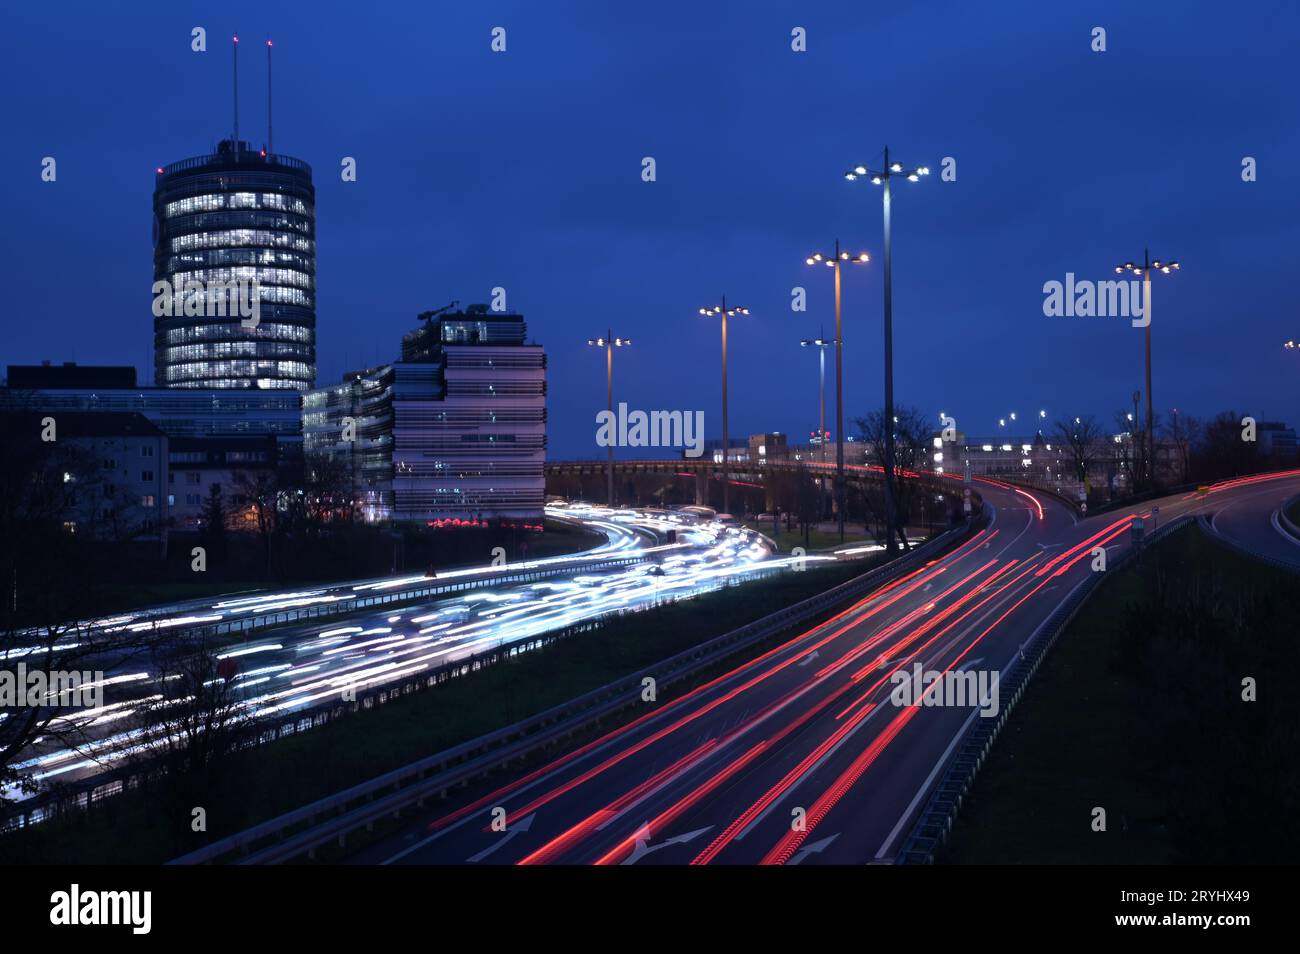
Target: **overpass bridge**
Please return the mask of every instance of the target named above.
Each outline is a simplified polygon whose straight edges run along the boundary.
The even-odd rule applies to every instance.
[[[627,490],[629,484],[658,483],[661,487],[681,481],[692,481],[694,504],[708,506],[711,484],[721,486],[722,469],[720,460],[697,458],[614,460],[615,484]],[[733,490],[751,491],[755,499],[761,491],[764,499],[763,509],[773,509],[773,476],[803,473],[813,476],[828,489],[836,471],[835,464],[784,459],[742,460],[733,459],[728,462],[729,481]],[[574,460],[547,462],[545,469],[548,493],[604,500],[607,460]],[[964,487],[961,476],[927,471],[899,470],[899,476],[925,489],[940,493],[960,496]],[[846,482],[863,490],[878,487],[883,484],[883,468],[877,465],[846,465],[844,469]]]

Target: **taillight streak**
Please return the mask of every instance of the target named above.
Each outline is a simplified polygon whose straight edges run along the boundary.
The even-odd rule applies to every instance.
[[[882,733],[849,766],[810,808],[805,818],[805,828],[801,831],[789,831],[764,857],[760,864],[785,864],[807,837],[876,759],[920,709],[920,704],[926,694],[942,685],[942,678],[937,680],[923,691],[921,698],[893,719]],[[1054,577],[1050,576],[1043,579],[980,633],[940,674],[945,675],[956,667],[982,639],[1025,602],[1051,582]]]
[[[689,863],[693,865],[707,865],[754,819],[773,803],[811,767],[861,723],[872,709],[867,706],[860,713],[837,729],[727,827],[716,839]]]
[[[580,822],[519,861],[518,865],[546,864],[563,854],[568,848],[582,840],[637,800],[669,778],[683,767],[717,746],[718,739],[711,739],[613,801],[603,809]]]
[[[982,530],[940,559],[908,573],[873,592],[844,610],[786,642],[671,701],[661,708],[641,716],[454,811],[433,821],[428,827],[435,830],[448,826],[489,805],[495,805],[520,788],[543,777],[629,733],[650,720],[668,713],[689,701],[786,651],[810,635],[841,620],[920,575],[929,574],[889,599],[879,602],[858,618],[778,665],[757,676],[692,714],[685,716],[623,753],[613,756],[576,779],[531,802],[533,808],[548,802],[615,765],[649,745],[706,714],[741,693],[804,658],[945,571],[946,565],[932,571],[936,563],[957,563],[987,535],[986,543],[992,541],[1000,531]],[[515,814],[527,814],[523,809]]]
[[[937,641],[949,633],[969,617],[1008,590],[1013,588],[1033,570],[1029,565],[1038,557],[1036,555],[1023,565],[1022,571],[1009,581],[1002,585],[911,652],[892,669],[874,683],[843,711],[836,716],[840,718],[869,697],[887,680]],[[866,667],[852,676],[855,683],[873,671],[874,667]],[[996,576],[984,585],[991,585]],[[1009,570],[1012,565],[1008,565],[1004,570]]]
[[[1052,571],[1058,563],[1068,559],[1078,553],[1091,548],[1103,537],[1113,533],[1116,528],[1129,526],[1133,516],[1125,516],[1113,522],[1095,533],[1078,544],[1059,554],[1038,570],[1037,575],[1042,576],[1046,575]]]
[[[906,626],[910,625],[933,608],[938,602],[957,590],[996,563],[997,559],[992,559],[965,577],[954,583],[921,606],[913,610],[896,622],[826,666],[817,673],[818,677],[826,676],[842,668],[871,650]],[[911,638],[923,633],[946,617],[953,609],[947,608],[928,620]]]

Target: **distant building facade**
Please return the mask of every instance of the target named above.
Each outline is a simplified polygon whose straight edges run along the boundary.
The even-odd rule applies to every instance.
[[[786,459],[789,455],[789,447],[786,434],[778,432],[772,432],[763,434],[751,435],[748,440],[748,451],[750,459],[756,461],[775,460]]]
[[[1274,457],[1282,459],[1294,459],[1297,455],[1297,437],[1294,429],[1281,422],[1259,422],[1257,429],[1257,438],[1259,442],[1261,453],[1268,457]]]
[[[0,388],[0,410],[26,410],[56,412],[140,413],[172,437],[271,435],[291,449],[300,444],[301,398],[297,391],[178,389],[136,386],[135,368],[65,365],[9,366],[5,386]]]
[[[104,483],[132,498],[141,498],[134,505],[151,528],[191,529],[200,525],[204,504],[214,484],[219,487],[228,506],[237,504],[239,476],[274,471],[281,463],[301,456],[301,393],[293,390],[137,388],[135,368],[64,365],[9,366],[4,387],[0,387],[0,414],[52,418],[59,433],[77,435],[82,444],[100,428],[123,428],[123,421],[135,421],[136,434],[162,435],[163,447],[141,451],[152,459],[150,467],[118,466],[136,455],[131,447],[120,453],[100,453],[97,458],[105,470]],[[153,485],[151,494],[142,490],[146,483]],[[104,438],[117,440],[123,435],[111,434]],[[87,523],[84,515],[73,522]]]
[[[28,411],[0,411],[0,431],[11,447],[19,442],[49,450],[48,472],[43,476],[60,484],[60,509],[64,530],[94,539],[160,539],[167,520],[168,439],[166,434],[139,413],[95,413],[71,412],[54,415]]]
[[[272,436],[253,437],[222,436],[218,437],[178,437],[170,440],[168,454],[168,511],[172,526],[178,529],[199,529],[203,523],[207,503],[215,493],[220,495],[223,505],[228,511],[244,504],[241,493],[245,481],[257,474],[273,474],[278,462],[277,445]]]

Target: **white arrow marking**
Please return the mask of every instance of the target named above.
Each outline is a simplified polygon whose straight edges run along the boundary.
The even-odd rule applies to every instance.
[[[529,830],[535,817],[535,812],[522,819],[508,830],[504,837],[498,839],[488,848],[467,859],[467,863],[477,863],[502,847],[517,835]]]
[[[647,855],[676,844],[685,844],[710,831],[713,826],[709,826],[687,833],[669,838],[657,845],[652,846],[648,844],[651,834],[648,824],[643,824],[636,834],[636,842],[633,853],[620,864],[627,865],[634,864]]]
[[[819,656],[819,650],[815,650],[802,661],[798,665],[799,667],[803,667],[809,664]]]
[[[958,672],[965,672],[966,670],[982,661],[983,657],[979,657],[965,663],[959,668]]]
[[[791,860],[786,864],[791,865],[799,864],[804,860],[811,855],[820,853],[825,850],[828,846],[838,838],[838,832],[816,842],[810,843],[801,848]]]

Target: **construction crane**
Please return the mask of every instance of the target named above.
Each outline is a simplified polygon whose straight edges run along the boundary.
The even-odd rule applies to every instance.
[[[452,310],[460,305],[458,301],[454,300],[452,302],[438,309],[421,313],[417,316],[419,320],[428,321],[437,316]]]

